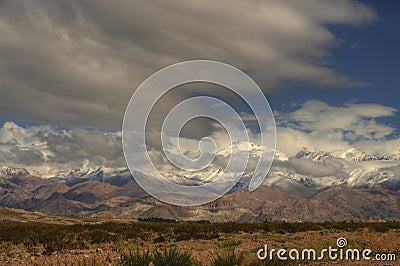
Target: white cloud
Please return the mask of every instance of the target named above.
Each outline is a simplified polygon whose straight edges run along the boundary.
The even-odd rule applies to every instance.
[[[345,141],[341,138],[330,135],[325,135],[317,133],[310,133],[290,128],[278,127],[277,130],[277,149],[283,152],[289,156],[294,156],[300,151],[305,148],[311,151],[324,151],[331,152],[341,150],[345,150],[351,148],[350,144]]]
[[[308,101],[300,108],[290,113],[283,114],[281,113],[277,114],[278,128],[278,148],[290,155],[293,155],[303,148],[305,148],[315,151],[328,151],[326,152],[341,151],[354,147],[359,148],[367,152],[382,154],[397,154],[398,148],[394,144],[398,143],[399,139],[395,136],[396,129],[392,127],[378,122],[376,119],[396,115],[397,110],[393,108],[376,104],[346,104],[343,106],[332,106],[320,101]]]
[[[346,104],[342,106],[333,106],[317,101],[309,101],[293,112],[284,114],[280,113],[276,115],[277,127],[277,149],[290,156],[294,156],[304,148],[311,151],[342,152],[354,147],[370,154],[399,154],[400,140],[395,129],[391,127],[376,121],[377,118],[396,115],[396,110],[386,106],[371,104]],[[121,144],[121,132],[110,132],[79,129],[62,130],[47,126],[35,126],[21,127],[12,122],[7,122],[0,129],[0,156],[3,165],[21,167],[38,170],[43,173],[56,169],[72,169],[84,167],[96,168],[100,166],[114,168],[126,167]],[[315,177],[336,176],[344,176],[346,172],[340,161],[327,159],[320,162],[291,158],[286,162],[281,162],[298,173]],[[149,134],[149,154],[154,164],[162,173],[177,173],[159,149],[159,134]],[[187,157],[194,158],[199,157],[198,143],[196,139],[182,137],[180,141],[181,147]],[[215,140],[218,150],[229,147],[230,141],[227,134],[223,128],[218,127],[210,136]],[[210,169],[225,167],[229,158],[217,156]],[[250,141],[259,144],[259,135],[248,130]],[[252,158],[247,168],[248,172],[253,172],[257,158]],[[245,116],[247,122],[254,122],[252,116]],[[137,158],[138,165],[143,158]]]
[[[12,122],[6,122],[0,129],[0,156],[3,166],[23,167],[45,172],[49,170],[66,169],[73,169],[85,167],[94,168],[101,166],[114,168],[125,167],[125,163],[122,154],[121,137],[119,133],[111,133],[100,131],[91,131],[79,129],[67,130],[60,130],[47,126],[37,126],[21,127]]]
[[[400,138],[397,138],[393,139],[385,139],[373,141],[361,141],[357,142],[357,147],[366,152],[371,154],[375,153],[380,154],[400,154]]]
[[[346,175],[344,171],[343,165],[340,161],[332,159],[325,159],[321,161],[316,162],[311,160],[306,160],[298,159],[294,158],[289,161],[288,165],[292,167],[297,173],[303,174],[307,176],[319,177],[330,176],[344,176]]]

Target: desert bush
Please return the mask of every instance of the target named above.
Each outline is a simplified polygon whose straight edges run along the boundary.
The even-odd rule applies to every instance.
[[[167,241],[166,237],[162,235],[157,236],[156,238],[154,238],[153,242],[156,243],[162,243]]]
[[[194,262],[191,257],[191,254],[187,252],[179,252],[176,248],[172,247],[168,249],[165,249],[161,252],[157,250],[154,252],[153,259],[153,264],[156,266],[189,266],[194,264]]]
[[[243,264],[244,258],[244,254],[242,253],[239,255],[236,254],[234,250],[233,251],[225,255],[217,255],[217,257],[213,258],[212,266],[239,266]]]
[[[149,251],[140,252],[138,248],[134,252],[130,251],[127,253],[122,253],[118,262],[117,261],[117,265],[134,266],[147,266],[151,263],[152,257],[149,253]]]
[[[241,242],[240,240],[225,240],[217,244],[222,248],[234,248],[242,243]]]
[[[372,226],[374,231],[378,232],[379,233],[385,233],[390,230],[390,228],[383,224],[377,223],[379,224],[375,224]]]
[[[178,221],[174,219],[169,219],[157,217],[151,217],[149,218],[139,218],[137,219],[141,222],[145,222],[162,223],[177,223]]]
[[[243,223],[231,222],[221,223],[171,222],[160,219],[151,219],[159,222],[112,222],[94,223],[84,222],[71,225],[67,224],[51,224],[36,222],[27,223],[7,221],[0,221],[0,242],[6,242],[15,245],[21,245],[25,246],[27,250],[33,250],[33,247],[40,247],[40,251],[47,255],[57,251],[88,248],[92,245],[98,245],[104,243],[111,243],[117,241],[123,242],[128,240],[132,240],[138,242],[139,240],[161,242],[189,240],[206,239],[206,240],[215,239],[226,234],[234,234],[242,232],[273,232],[285,234],[289,233],[326,230],[356,231],[366,229],[373,232],[384,233],[390,230],[396,230],[400,229],[400,222],[396,221],[371,223],[358,221],[348,222],[341,222],[331,221],[315,223],[309,222],[287,222],[269,221],[262,223]],[[155,239],[154,235],[163,237]],[[225,243],[229,246],[234,243]]]

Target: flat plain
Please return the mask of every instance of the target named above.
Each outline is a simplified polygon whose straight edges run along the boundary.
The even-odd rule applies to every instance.
[[[262,223],[239,223],[235,222],[211,223],[205,221],[189,222],[160,219],[126,220],[118,220],[82,219],[74,217],[50,216],[2,208],[0,226],[0,265],[168,265],[238,265],[398,265],[400,254],[400,222],[322,222],[318,223],[298,222],[267,221]],[[327,255],[324,260],[279,261],[278,259],[261,261],[257,258],[257,251],[267,243],[269,249],[315,249],[318,255],[321,250],[330,246],[337,248],[336,240],[342,237],[346,238],[347,242],[346,248],[371,249],[373,254],[395,254],[397,261],[380,262],[372,260],[348,261],[343,260],[329,261]]]

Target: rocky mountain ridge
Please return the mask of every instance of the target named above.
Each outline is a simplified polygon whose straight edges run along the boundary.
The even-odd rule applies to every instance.
[[[188,220],[198,220],[225,221],[230,220],[247,222],[269,220],[308,221],[343,220],[400,220],[400,211],[398,207],[400,202],[399,189],[399,184],[375,184],[371,186],[357,188],[342,186],[336,186],[321,188],[316,188],[287,178],[273,184],[263,185],[254,192],[248,192],[240,184],[229,193],[216,201],[196,207],[181,207],[165,204],[156,200],[145,193],[137,184],[128,171],[105,172],[101,169],[91,172],[84,176],[57,178],[43,178],[32,175],[25,169],[15,169],[2,167],[0,173],[0,206],[23,209],[29,211],[37,211],[55,215],[66,215],[92,217],[114,217],[125,218],[158,217]]]

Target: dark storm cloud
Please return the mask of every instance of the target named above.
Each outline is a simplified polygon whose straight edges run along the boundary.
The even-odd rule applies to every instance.
[[[42,159],[42,154],[38,151],[22,150],[17,147],[12,149],[11,148],[10,153],[5,157],[13,162],[13,163],[18,164],[25,165],[29,166],[39,164],[43,164],[44,162],[43,157]]]
[[[265,90],[273,89],[283,81],[299,81],[322,85],[356,86],[360,83],[333,70],[323,62],[331,47],[337,45],[338,41],[325,25],[331,23],[350,25],[362,25],[377,18],[372,10],[364,5],[353,1],[227,1],[111,1],[99,0],[61,1],[9,0],[0,2],[0,119],[18,119],[38,122],[97,127],[120,128],[124,109],[132,92],[146,77],[163,67],[183,60],[198,59],[210,59],[224,61],[249,72]]]
[[[76,129],[64,134],[51,134],[41,140],[46,142],[49,149],[55,156],[50,159],[49,162],[62,163],[67,163],[73,161],[81,161],[88,158],[89,160],[97,165],[111,165],[115,162],[123,163],[121,140],[119,136],[114,134],[105,134],[104,132],[88,131]]]

